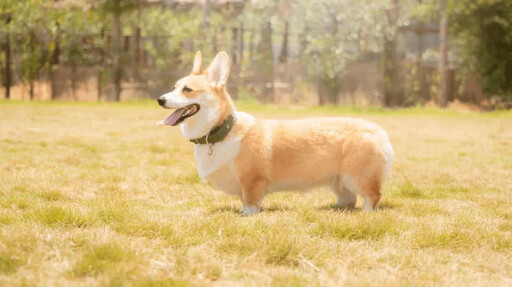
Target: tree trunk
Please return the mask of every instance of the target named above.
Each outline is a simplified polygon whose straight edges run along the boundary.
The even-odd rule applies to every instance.
[[[101,100],[103,89],[102,90],[103,81],[102,83],[103,77],[102,77],[105,67],[103,64],[105,59],[105,51],[107,48],[108,43],[105,38],[105,29],[104,25],[101,29],[100,35],[102,40],[105,40],[105,46],[100,48],[99,51],[99,69],[97,77],[97,100],[98,102]]]
[[[32,101],[34,98],[34,80],[30,80],[29,85],[29,92],[30,100]]]
[[[55,66],[59,64],[60,48],[60,37],[61,36],[57,36],[55,40],[55,48],[52,54],[50,64],[48,68],[49,75],[51,88],[51,100],[56,100],[56,87],[54,71]],[[60,35],[60,31],[58,23],[57,25],[58,30],[59,35]]]
[[[302,57],[305,55],[304,51],[306,50],[308,42],[307,41],[307,36],[309,32],[309,29],[307,25],[308,24],[304,25],[304,29],[303,30],[299,36],[299,56]]]
[[[114,101],[119,101],[121,92],[121,80],[122,76],[121,63],[121,24],[120,19],[121,13],[117,11],[114,15],[114,22],[113,29],[112,46],[113,50],[112,57],[112,76],[113,92],[112,96]]]
[[[29,83],[29,87],[30,87],[29,91],[29,95],[31,102],[34,98],[34,88],[35,74],[36,73],[31,70],[30,70]],[[30,57],[32,58],[34,54],[35,47],[34,40],[34,35],[32,30],[30,33],[29,43],[30,53]],[[29,69],[32,69],[35,67],[29,67]]]
[[[261,34],[261,39],[258,52],[260,57],[259,62],[259,68],[262,73],[262,85],[263,83],[261,99],[265,104],[274,100],[274,91],[273,87],[274,73],[273,59],[272,42],[272,30],[271,23],[267,22],[262,29]]]
[[[237,62],[237,53],[238,35],[238,29],[236,28],[232,28],[232,49],[231,47],[232,53],[232,64],[236,64]]]
[[[212,46],[212,50],[214,55],[217,54],[217,49],[218,51],[217,44],[217,39],[218,41],[217,37],[218,37],[217,27],[213,28],[214,32],[213,30]]]
[[[397,73],[396,52],[396,39],[386,39],[384,45],[384,53],[383,51],[384,61],[383,65],[384,73],[384,82],[383,105],[386,107],[390,107],[394,101],[393,97],[396,97],[396,93],[395,89]]]
[[[77,67],[76,63],[72,62],[71,65],[71,83],[72,93],[74,101],[78,101],[76,87],[76,75]]]
[[[318,100],[318,104],[322,106],[327,105],[329,102],[329,94],[330,92],[326,85],[322,80],[318,80],[317,85]]]
[[[398,17],[398,0],[392,0],[392,6],[391,10],[387,11],[388,21],[389,25],[395,29],[394,35],[390,37],[385,37],[383,56],[383,68],[384,76],[383,83],[384,87],[383,92],[383,105],[386,107],[392,106],[398,104],[398,100],[400,97],[400,84],[398,80],[398,74],[399,72],[397,60],[397,51],[396,53],[397,46],[396,33]]]
[[[10,89],[12,80],[11,57],[10,37],[9,33],[5,33],[4,37],[5,37],[3,41],[2,42],[2,49],[4,53],[5,57],[5,63],[2,80],[3,78],[3,85],[5,89],[5,98],[8,99],[10,98]],[[5,17],[5,23],[7,24],[11,21],[11,17],[10,14],[6,14]]]
[[[135,30],[134,49],[134,61],[133,66],[134,70],[134,74],[137,80],[140,80],[141,76],[139,71],[141,64],[141,33],[141,28],[139,23],[141,23],[141,14],[142,12],[140,4],[138,7],[137,14],[138,22],[137,26]]]
[[[416,72],[418,88],[418,100],[428,101],[428,96],[425,77],[425,73],[423,68],[422,61],[424,46],[424,38],[423,40],[424,32],[424,24],[422,20],[418,20],[416,34],[418,38],[418,50],[416,62],[417,66]],[[418,4],[422,4],[423,0],[418,0]]]
[[[339,96],[341,91],[341,84],[339,80],[335,79],[324,78],[317,81],[318,103],[320,105],[334,105],[338,104],[339,100]]]
[[[51,92],[50,96],[52,101],[56,100],[57,97],[56,92],[56,87],[55,78],[54,67],[53,65],[49,65],[48,69],[48,73],[50,84]]]
[[[418,92],[418,98],[421,100],[427,100],[426,91],[425,75],[422,64],[422,58],[424,47],[423,34],[424,36],[423,30],[424,26],[422,22],[418,22],[418,30],[417,34],[418,38],[418,43],[417,66],[417,70]],[[419,3],[421,4],[421,0],[420,1]]]
[[[285,21],[285,30],[284,30],[282,46],[279,58],[279,62],[282,63],[286,63],[288,58],[288,33],[289,25],[288,21]]]
[[[201,25],[202,28],[209,28],[210,26],[210,0],[206,0],[203,7],[203,17]]]
[[[254,45],[255,39],[254,41],[256,31],[254,27],[253,29],[250,30],[249,45],[249,60],[252,65],[254,52]]]
[[[439,53],[438,70],[440,75],[439,90],[439,96],[438,94],[439,102],[440,107],[446,107],[447,103],[448,95],[448,86],[447,82],[448,78],[447,67],[447,47],[446,43],[447,39],[447,33],[448,21],[446,13],[446,0],[439,0],[440,18],[439,43]]]
[[[243,22],[241,22],[240,27],[240,41],[239,60],[240,64],[243,64],[244,52],[244,27]]]

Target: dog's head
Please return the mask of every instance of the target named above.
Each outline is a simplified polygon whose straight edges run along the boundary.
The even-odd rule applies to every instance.
[[[164,108],[172,109],[176,109],[171,115],[161,122],[161,124],[175,126],[181,123],[181,128],[184,135],[188,138],[197,138],[205,135],[216,126],[221,124],[234,110],[234,105],[226,91],[226,85],[230,70],[229,63],[229,56],[224,52],[218,53],[206,70],[203,69],[201,52],[199,50],[195,56],[193,68],[191,74],[178,80],[175,85],[173,91],[163,95],[158,98],[158,104]]]

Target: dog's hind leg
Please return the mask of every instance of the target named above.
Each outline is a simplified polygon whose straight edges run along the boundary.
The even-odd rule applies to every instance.
[[[355,207],[357,200],[355,193],[354,193],[346,186],[341,177],[342,176],[338,176],[334,182],[332,188],[337,197],[337,202],[336,207],[341,208],[351,209]]]
[[[371,211],[375,210],[380,200],[381,196],[381,183],[376,180],[372,180],[367,182],[361,183],[359,183],[358,186],[360,194],[364,197],[364,203],[363,210],[366,211]]]
[[[346,188],[351,191],[352,194],[357,194],[361,195],[364,199],[364,203],[363,208],[364,211],[373,211],[377,206],[380,200],[381,196],[381,184],[378,178],[361,178],[357,180],[353,177],[345,174],[341,178],[342,185]]]

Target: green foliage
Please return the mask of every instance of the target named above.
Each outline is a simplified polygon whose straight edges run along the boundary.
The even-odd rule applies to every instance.
[[[460,63],[465,70],[479,73],[484,90],[487,95],[499,95],[506,99],[512,99],[512,2],[508,0],[485,0],[479,1],[465,0],[449,1],[448,13],[451,30],[455,36],[453,45],[461,59]]]
[[[416,19],[425,23],[432,22],[436,22],[438,19],[438,15],[439,13],[437,0],[428,0],[414,6],[410,9],[410,16]]]
[[[366,42],[380,42],[382,37],[386,35],[386,19],[383,11],[387,5],[385,1],[352,1],[348,0],[342,1],[324,0],[320,1],[298,1],[294,8],[296,14],[304,17],[298,17],[292,25],[301,29],[304,34],[304,50],[300,61],[306,65],[309,77],[320,84],[328,90],[327,94],[331,97],[329,102],[335,102],[340,89],[340,79],[346,72],[347,64],[360,56]]]
[[[109,23],[105,14],[97,10],[82,11],[81,9],[74,8],[63,11],[61,10],[55,12],[54,20],[49,22],[53,31],[55,45],[59,45],[63,55],[63,60],[74,65],[80,65],[97,64],[101,62],[100,54],[97,48],[105,46],[105,39],[101,36],[102,32]]]
[[[347,72],[347,63],[365,56],[365,51],[386,51],[386,43],[396,40],[397,28],[412,18],[426,23],[437,21],[439,13],[436,0],[424,0],[420,5],[413,1],[399,1],[399,18],[394,20],[392,1],[384,0],[370,1],[340,0],[248,1],[245,6],[227,5],[209,10],[209,21],[204,21],[205,12],[199,5],[194,8],[165,9],[142,0],[59,1],[47,0],[2,0],[0,6],[0,16],[12,15],[12,22],[0,24],[0,36],[8,35],[11,46],[15,78],[31,84],[45,72],[50,72],[58,60],[76,67],[80,65],[100,65],[103,78],[108,78],[115,58],[124,67],[134,62],[135,52],[122,49],[113,49],[112,34],[115,15],[120,15],[123,36],[135,36],[139,31],[143,39],[140,44],[157,68],[149,70],[135,69],[137,80],[156,80],[158,86],[166,86],[182,73],[183,69],[189,69],[196,50],[202,50],[205,59],[210,59],[218,50],[232,50],[231,29],[243,25],[245,30],[245,60],[251,48],[251,60],[242,62],[242,77],[248,73],[250,66],[261,72],[266,83],[273,81],[275,55],[282,40],[281,36],[285,20],[290,24],[290,46],[299,47],[299,61],[305,69],[308,81],[319,85],[319,92],[325,94],[325,103],[335,103],[341,87],[341,79]],[[463,70],[479,75],[486,94],[512,99],[512,2],[508,0],[449,1],[448,12],[450,27],[453,37],[449,44]],[[385,86],[397,86],[394,80],[388,77],[384,79]],[[392,56],[383,52],[383,58],[394,61]],[[2,65],[6,55],[0,54]],[[384,69],[387,62],[383,61]]]
[[[384,23],[379,11],[384,7],[381,3],[371,3],[348,1],[335,1],[326,0],[322,1],[309,1],[301,8],[305,9],[305,21],[308,25],[304,28],[308,30],[307,40],[307,44],[304,61],[308,62],[307,58],[315,64],[311,66],[311,75],[320,78],[334,79],[342,75],[348,61],[357,57],[362,47],[365,36],[377,38],[382,35]]]
[[[32,83],[39,77],[42,70],[51,66],[56,57],[62,52],[64,60],[74,65],[92,63],[97,55],[93,53],[91,45],[84,44],[83,38],[92,35],[99,35],[100,15],[95,11],[84,11],[76,7],[69,7],[65,9],[54,9],[50,0],[30,0],[26,1],[7,1],[0,5],[0,14],[10,14],[12,19],[8,24],[0,26],[0,33],[10,35],[11,47],[16,47],[16,49],[11,48],[19,60],[19,64],[15,71],[25,82]]]
[[[143,1],[141,0],[105,0],[101,1],[91,1],[91,3],[97,7],[99,6],[102,10],[106,11],[107,13],[120,14],[125,11],[127,11],[135,8],[139,5],[143,3]]]
[[[186,13],[175,11],[169,9],[163,10],[157,7],[149,7],[142,10],[140,16],[134,11],[126,16],[126,21],[130,26],[135,27],[137,20],[141,28],[141,33],[143,37],[154,37],[152,41],[148,41],[144,43],[144,47],[152,57],[158,69],[163,69],[172,67],[183,63],[190,64],[195,54],[193,50],[186,52],[181,48],[185,41],[193,46],[195,38],[199,32],[200,19],[199,14],[194,12]]]
[[[45,21],[47,15],[40,7],[47,3],[42,0],[29,0],[27,1],[8,1],[0,6],[1,14],[9,14],[11,17],[11,21],[1,26],[2,34],[6,34],[10,36],[10,41],[18,45],[12,45],[17,46],[20,60],[20,64],[19,71],[23,79],[27,82],[32,83],[37,77],[41,69],[46,66],[52,47],[47,43],[48,31],[44,25],[40,25]]]

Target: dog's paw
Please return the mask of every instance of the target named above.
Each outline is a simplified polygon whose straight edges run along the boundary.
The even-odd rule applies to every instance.
[[[242,214],[243,216],[247,216],[256,214],[260,212],[260,207],[254,206],[244,206],[242,210]]]

